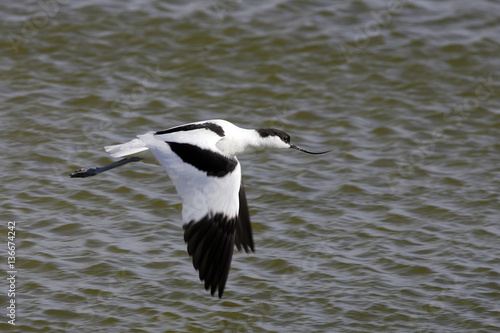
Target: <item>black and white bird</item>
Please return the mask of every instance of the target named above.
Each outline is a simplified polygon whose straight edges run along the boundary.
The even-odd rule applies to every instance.
[[[205,289],[210,290],[212,297],[218,288],[218,298],[222,297],[228,275],[233,253],[234,245],[239,250],[254,251],[254,244],[248,208],[244,189],[241,180],[241,167],[235,155],[270,148],[290,148],[311,154],[322,154],[327,152],[310,152],[290,143],[290,136],[281,130],[273,129],[244,129],[224,120],[208,120],[182,125],[164,130],[144,134],[126,143],[103,147],[113,157],[122,159],[107,166],[77,170],[69,175],[73,178],[93,176],[116,167],[132,162],[142,161],[153,163],[157,162],[164,166],[182,200],[182,216],[184,235],[188,253],[192,257],[194,269],[199,270],[199,279],[205,282]]]

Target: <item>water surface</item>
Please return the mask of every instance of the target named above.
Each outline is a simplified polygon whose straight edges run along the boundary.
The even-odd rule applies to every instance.
[[[495,1],[270,1],[121,1],[79,2],[63,0],[0,4],[1,53],[0,70],[1,129],[3,144],[0,236],[7,245],[7,221],[16,221],[17,306],[15,330],[3,316],[0,329],[21,332],[495,332],[500,330],[500,262],[499,191],[500,179],[499,20],[500,5]],[[101,147],[123,142],[145,132],[212,117],[226,119],[246,128],[276,127],[287,131],[295,144],[313,150],[332,149],[331,154],[314,156],[292,151],[270,151],[240,156],[254,228],[256,254],[235,254],[223,300],[211,297],[203,288],[187,254],[180,221],[181,201],[161,166],[133,164],[89,179],[69,179],[72,170],[111,162]],[[0,297],[4,310],[9,301],[5,287]],[[7,257],[4,253],[2,276],[7,276]]]

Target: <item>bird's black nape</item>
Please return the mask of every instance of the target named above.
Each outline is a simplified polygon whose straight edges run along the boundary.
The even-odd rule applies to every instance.
[[[275,136],[279,137],[282,141],[286,143],[290,143],[290,136],[286,133],[283,131],[276,129],[272,128],[269,128],[265,129],[258,129],[257,131],[262,138],[264,138],[270,136]]]
[[[322,154],[330,152],[331,150],[319,152],[312,152],[299,147],[293,144],[290,144],[290,148],[300,151],[310,154]]]

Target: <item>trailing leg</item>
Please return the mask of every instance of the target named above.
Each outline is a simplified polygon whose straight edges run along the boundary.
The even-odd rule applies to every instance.
[[[71,173],[70,176],[72,178],[83,178],[91,176],[94,176],[98,174],[109,170],[132,162],[137,162],[141,160],[143,158],[136,157],[132,157],[130,158],[126,158],[110,164],[102,167],[87,168],[77,170]]]

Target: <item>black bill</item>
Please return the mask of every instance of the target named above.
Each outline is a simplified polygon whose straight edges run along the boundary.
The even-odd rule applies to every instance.
[[[322,154],[330,152],[331,150],[319,152],[314,152],[308,151],[297,146],[292,144],[290,144],[290,148],[291,148],[310,154]]]

